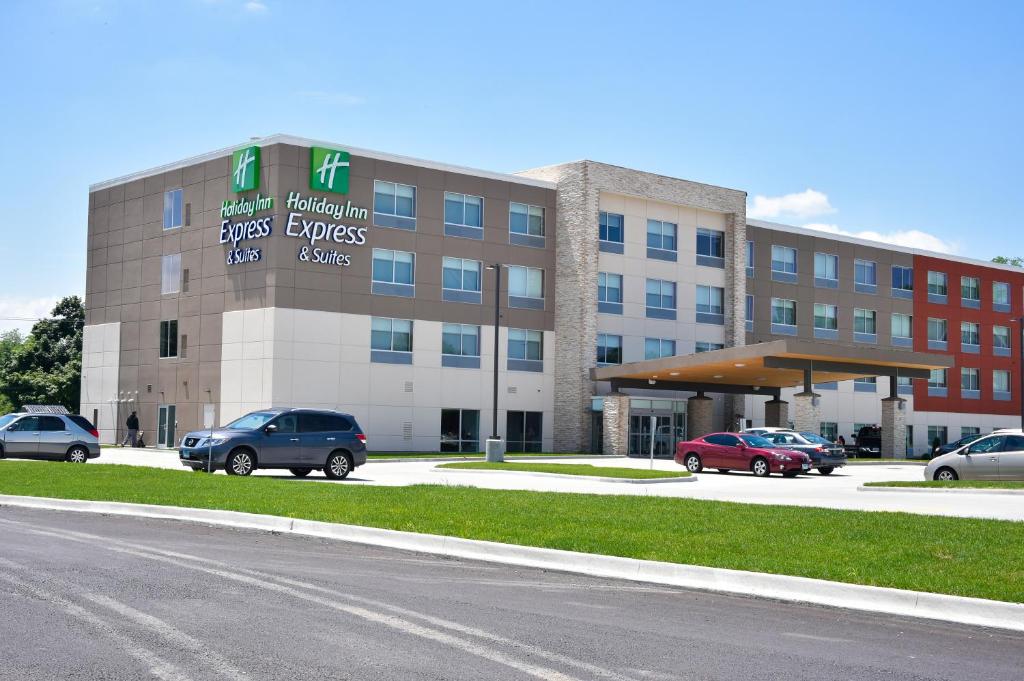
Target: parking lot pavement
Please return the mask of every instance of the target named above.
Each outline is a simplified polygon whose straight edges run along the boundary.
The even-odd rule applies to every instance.
[[[448,473],[436,468],[437,462],[370,462],[353,472],[342,484],[362,484],[396,486],[420,484],[443,484],[502,489],[679,497],[763,504],[779,504],[857,510],[898,511],[922,514],[1014,520],[1024,521],[1024,497],[968,494],[923,494],[893,492],[879,493],[858,491],[857,487],[871,481],[922,480],[923,468],[918,465],[856,465],[838,469],[828,477],[815,473],[787,479],[777,475],[766,479],[756,478],[748,473],[721,474],[713,471],[701,473],[696,484],[638,485],[580,480],[532,477],[516,473],[468,472]],[[149,449],[105,448],[99,462],[181,469],[175,451]],[[588,463],[598,466],[646,468],[651,464],[645,459],[574,458],[571,463]],[[675,471],[682,469],[671,460],[655,459],[654,469]],[[292,478],[284,471],[257,471],[256,475]],[[321,472],[314,472],[307,481],[328,482]],[[558,461],[554,459],[530,459],[538,461]]]
[[[658,586],[446,558],[356,544],[158,520],[5,508],[0,517],[0,681],[64,679],[337,679],[468,680],[749,681],[769,679],[873,681],[878,679],[1019,681],[1024,658],[1024,635],[961,625]]]

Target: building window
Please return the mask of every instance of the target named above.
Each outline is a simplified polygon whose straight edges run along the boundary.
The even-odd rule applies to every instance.
[[[702,228],[697,228],[696,233],[696,264],[715,267],[724,267],[724,255],[725,237],[724,232]]]
[[[510,359],[536,361],[543,361],[543,332],[538,330],[516,329],[509,329],[508,342],[508,355]]]
[[[819,432],[821,437],[826,439],[834,443],[838,438],[838,424],[835,422],[820,422],[820,427]]]
[[[479,452],[479,411],[464,409],[441,409],[441,429],[440,452]]]
[[[827,330],[836,331],[838,328],[837,309],[837,305],[815,303],[814,306],[814,328],[817,330]]]
[[[676,282],[653,279],[646,279],[646,313],[647,317],[663,319],[676,319]]]
[[[443,323],[442,328],[442,366],[458,368],[480,368],[480,327],[475,325],[451,323]]]
[[[999,282],[993,282],[993,309],[997,311],[1010,312],[1010,288],[1007,283]]]
[[[1011,346],[1010,331],[1009,327],[1001,326],[993,326],[993,338],[994,354],[1001,356],[1009,356],[1011,353]]]
[[[751,332],[753,331],[754,305],[754,296],[747,293],[746,298],[745,311],[746,331]]]
[[[542,451],[542,412],[508,411],[506,422],[506,450],[510,452],[518,452],[537,453]]]
[[[790,335],[794,335],[796,330],[796,301],[792,300],[776,298],[771,298],[771,309],[772,333],[784,333]]]
[[[618,335],[606,334],[598,334],[597,339],[597,365],[622,364],[622,337]]]
[[[897,266],[892,266],[892,292],[894,297],[912,299],[913,285],[913,270],[911,267]]]
[[[854,379],[854,388],[855,392],[877,392],[877,377],[859,377]]]
[[[481,303],[481,262],[473,260],[449,257],[443,257],[442,287],[443,299],[452,302]]]
[[[947,320],[942,319],[929,318],[927,323],[928,335],[928,345],[929,349],[945,350],[947,347]]]
[[[545,236],[544,215],[545,211],[543,207],[520,203],[510,202],[510,216],[509,229],[511,233],[540,237]]]
[[[598,311],[602,313],[615,314],[622,314],[623,310],[623,306],[622,275],[610,273],[600,272],[598,275]]]
[[[927,276],[928,282],[928,295],[939,298],[935,299],[931,302],[944,302],[948,292],[947,277],[945,273],[933,271],[929,271]]]
[[[783,246],[773,245],[771,250],[772,258],[772,262],[771,266],[773,279],[783,281],[795,282],[797,273],[797,249]]]
[[[961,296],[962,306],[976,309],[980,309],[980,281],[978,277],[961,276]]]
[[[752,278],[754,276],[755,256],[754,241],[746,241],[746,272],[747,276]]]
[[[892,313],[891,318],[891,336],[895,345],[902,345],[908,347],[912,346],[911,340],[913,332],[912,327],[913,319],[912,315],[900,313]]]
[[[161,294],[170,294],[180,292],[181,286],[181,254],[174,254],[170,255],[163,255],[161,263]]]
[[[820,287],[831,288],[838,288],[838,256],[824,253],[815,253],[814,264],[815,262],[815,285]]]
[[[624,217],[623,215],[601,211],[599,217],[599,249],[606,252],[623,253],[624,231]]]
[[[695,353],[701,353],[724,349],[724,344],[720,343],[705,341],[697,341],[695,345]]]
[[[178,320],[165,320],[160,322],[159,333],[160,331],[160,337],[159,358],[172,358],[178,356]]]
[[[855,276],[855,288],[858,292],[869,293],[874,293],[877,289],[877,267],[876,262],[856,259],[854,264]]]
[[[696,290],[696,319],[697,323],[724,324],[724,289],[720,287],[697,285]]]
[[[856,308],[854,310],[854,328],[855,340],[858,340],[858,335],[865,336],[875,336],[877,332],[877,315],[875,310]]]
[[[945,389],[947,386],[947,369],[934,369],[930,371],[930,375],[928,381],[928,388],[936,388]]]
[[[656,359],[666,357],[671,357],[675,355],[675,341],[670,339],[645,338],[645,360]]]
[[[978,353],[980,344],[980,326],[978,323],[966,322],[961,322],[961,338],[962,350],[969,352]]]
[[[948,442],[948,431],[946,426],[928,426],[928,444],[929,448],[935,447],[936,445],[940,446]]]
[[[444,198],[445,234],[451,236],[482,239],[483,221],[483,197],[445,191]]]
[[[414,277],[415,263],[415,254],[408,252],[374,248],[373,252],[371,292],[375,294],[411,297],[415,295]]]
[[[543,309],[544,297],[544,273],[542,269],[522,266],[509,266],[509,307],[537,309]]]
[[[677,251],[677,225],[670,222],[649,219],[647,222],[647,246],[650,248],[672,251]]]
[[[961,396],[965,398],[977,398],[980,394],[980,370],[975,368],[961,368]]]
[[[408,185],[385,181],[375,180],[374,185],[374,224],[378,226],[415,230],[416,225],[416,187]]]
[[[371,362],[403,364],[412,364],[413,328],[412,320],[372,317],[371,322]]]
[[[174,189],[164,192],[163,217],[163,229],[170,229],[182,226],[183,212],[183,189]]]
[[[1006,401],[1011,398],[1010,383],[1010,372],[1007,370],[993,370],[993,399]]]

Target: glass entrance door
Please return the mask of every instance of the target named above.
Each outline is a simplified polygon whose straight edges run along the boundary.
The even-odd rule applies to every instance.
[[[157,446],[167,448],[176,448],[175,438],[176,422],[176,405],[160,405],[158,411]]]
[[[631,414],[630,419],[629,446],[629,456],[649,456],[652,439],[652,415],[654,420],[654,431],[653,435],[654,453],[656,457],[671,457],[674,452],[676,437],[672,413],[655,413],[653,414]]]

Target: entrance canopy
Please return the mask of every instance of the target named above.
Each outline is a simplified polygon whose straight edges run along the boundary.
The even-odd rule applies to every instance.
[[[781,339],[773,341],[694,354],[669,357],[590,369],[591,379],[597,381],[611,381],[613,389],[629,388],[746,394],[778,395],[782,388],[802,387],[810,393],[811,384],[881,376],[927,378],[933,369],[949,369],[955,364],[952,356],[915,352],[871,346],[837,345],[794,339]]]

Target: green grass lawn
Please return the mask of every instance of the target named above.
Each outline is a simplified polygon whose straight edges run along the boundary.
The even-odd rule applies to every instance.
[[[907,514],[759,505],[627,495],[592,495],[480,489],[454,486],[376,487],[257,477],[244,478],[117,465],[0,461],[0,494],[114,501],[233,510],[627,557],[773,573],[1018,602],[1024,602],[1024,563],[1020,560],[1024,523]]]
[[[470,462],[441,464],[438,468],[520,471],[552,473],[581,476],[606,477],[636,479],[652,479],[690,477],[690,473],[686,470],[668,471],[618,467],[601,467],[588,464],[538,463],[527,462],[521,463],[507,463]]]
[[[944,481],[894,481],[872,482],[865,483],[865,486],[878,487],[942,488],[952,489],[967,488],[1017,489],[1024,490],[1024,481],[992,481],[970,480]]]
[[[435,458],[442,459],[480,459],[484,458],[484,453],[457,453],[421,452],[371,452],[366,456],[371,460],[415,458],[431,459]],[[523,453],[507,452],[505,456],[512,457],[553,457],[580,456],[580,454],[550,453]]]

